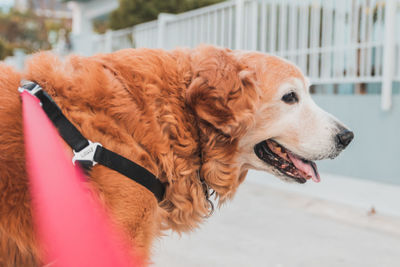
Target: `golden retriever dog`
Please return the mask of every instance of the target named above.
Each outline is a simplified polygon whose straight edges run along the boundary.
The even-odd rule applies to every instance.
[[[304,183],[308,180],[320,181],[314,160],[336,157],[351,141],[353,134],[335,118],[318,107],[310,97],[308,81],[297,67],[281,58],[257,52],[234,51],[210,46],[201,46],[195,49],[179,49],[170,51],[146,49],[131,49],[88,57],[74,56],[61,60],[48,53],[40,53],[31,58],[23,74],[3,65],[0,68],[0,266],[41,266],[41,256],[33,228],[27,175],[25,165],[21,102],[17,89],[22,78],[36,82],[55,100],[69,120],[88,138],[141,165],[158,177],[166,187],[165,197],[159,203],[149,190],[105,166],[95,165],[89,174],[88,180],[113,220],[118,224],[140,253],[149,262],[152,241],[165,229],[172,229],[179,232],[188,231],[198,226],[210,213],[211,205],[207,198],[207,191],[215,190],[215,201],[220,204],[233,197],[238,187],[244,180],[249,169],[265,170],[286,181]]]

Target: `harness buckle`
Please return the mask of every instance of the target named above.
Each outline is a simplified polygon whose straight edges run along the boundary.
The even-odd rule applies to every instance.
[[[24,80],[22,82],[21,80],[21,85],[18,89],[19,92],[21,93],[25,91],[26,91],[30,94],[34,96],[35,96],[36,93],[42,90],[42,87],[39,85],[33,82]]]
[[[77,152],[74,150],[73,149],[74,156],[72,159],[73,164],[75,165],[75,162],[78,161],[87,161],[92,162],[92,166],[94,166],[98,163],[94,160],[94,157],[97,147],[101,147],[103,146],[99,143],[94,143],[89,140],[88,139],[89,145],[82,149],[81,151]]]

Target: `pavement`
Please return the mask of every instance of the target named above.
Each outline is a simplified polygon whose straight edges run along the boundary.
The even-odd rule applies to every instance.
[[[286,267],[395,267],[400,267],[400,216],[396,216],[396,208],[400,203],[388,203],[396,197],[400,197],[400,186],[376,185],[346,178],[327,176],[326,185],[310,185],[311,189],[295,185],[289,185],[279,182],[273,177],[263,174],[260,181],[260,173],[252,173],[240,187],[234,200],[222,207],[197,230],[180,236],[175,233],[169,232],[154,244],[153,257],[154,267],[241,267],[245,266]],[[335,183],[340,184],[343,189],[338,191]],[[343,194],[344,191],[353,192],[353,196]],[[369,205],[379,203],[378,208]],[[353,189],[343,185],[351,185]]]

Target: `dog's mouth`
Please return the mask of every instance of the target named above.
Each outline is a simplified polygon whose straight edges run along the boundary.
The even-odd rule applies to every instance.
[[[276,169],[281,173],[286,176],[293,179],[299,183],[304,183],[311,178],[314,182],[320,182],[320,177],[317,168],[316,164],[312,161],[303,158],[291,152],[287,149],[272,139],[268,139],[257,144],[254,148],[255,154],[263,161]]]

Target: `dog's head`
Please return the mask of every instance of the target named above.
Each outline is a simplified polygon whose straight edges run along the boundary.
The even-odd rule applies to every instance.
[[[309,81],[296,66],[283,59],[262,53],[235,51],[206,46],[196,49],[191,59],[194,78],[187,92],[187,103],[197,116],[202,134],[203,167],[201,172],[206,181],[218,194],[223,199],[232,195],[238,185],[244,178],[249,168],[267,171],[284,180],[304,183],[309,179],[319,182],[320,178],[314,160],[336,157],[353,139],[353,133],[334,117],[317,106],[312,99],[309,92]]]

